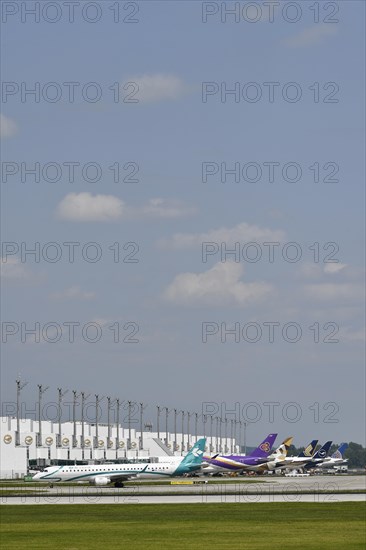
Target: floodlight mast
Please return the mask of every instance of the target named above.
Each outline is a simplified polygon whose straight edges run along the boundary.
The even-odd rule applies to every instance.
[[[43,387],[43,385],[42,384],[38,384],[38,419],[39,425],[37,441],[37,446],[42,446],[42,405],[41,407],[42,398],[43,394],[49,389],[49,386]]]
[[[63,398],[68,392],[68,390],[62,391],[62,388],[58,388],[58,431],[57,442],[57,446],[60,447],[62,446],[61,438],[62,438],[61,428],[62,412],[62,402]]]
[[[168,443],[168,417],[171,410],[168,409],[168,407],[164,407],[165,413],[165,430],[166,434],[165,439],[165,444],[167,447]]]
[[[21,390],[29,383],[26,381],[22,382],[20,378],[20,376],[16,381],[17,392],[16,393],[17,397],[16,416],[17,427],[15,441],[15,445],[18,446],[20,445],[20,394]]]
[[[72,445],[73,447],[77,447],[77,443],[76,426],[76,405],[78,404],[77,400],[80,396],[80,392],[78,394],[76,390],[72,390],[73,396],[73,438]]]
[[[102,401],[103,401],[104,397],[105,396],[99,397],[99,394],[95,394],[95,407],[96,411],[95,416],[95,427],[94,448],[98,448],[99,430],[99,406]]]

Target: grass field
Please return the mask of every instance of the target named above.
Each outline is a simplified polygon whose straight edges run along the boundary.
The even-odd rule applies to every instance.
[[[130,545],[137,549],[184,550],[188,548],[241,549],[251,550],[280,548],[284,550],[290,549],[323,550],[338,548],[365,549],[366,503],[334,503],[206,504],[142,505],[81,505],[1,506],[1,549],[61,549],[65,550],[126,548]]]

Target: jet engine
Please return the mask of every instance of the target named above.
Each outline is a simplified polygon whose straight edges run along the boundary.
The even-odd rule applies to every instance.
[[[110,483],[110,479],[108,477],[104,476],[96,476],[90,483],[97,486],[106,485]]]

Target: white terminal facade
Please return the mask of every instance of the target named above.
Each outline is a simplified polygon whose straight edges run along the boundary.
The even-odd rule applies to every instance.
[[[48,466],[53,460],[64,461],[105,461],[145,459],[150,458],[155,461],[162,457],[185,454],[203,434],[194,435],[181,433],[140,431],[135,428],[125,428],[120,425],[99,423],[98,425],[81,421],[61,423],[61,431],[59,423],[46,420],[41,422],[28,418],[19,420],[19,432],[17,428],[18,424],[16,417],[6,416],[0,418],[1,433],[0,440],[0,478],[21,478],[29,472],[29,461],[37,461],[37,466]],[[234,439],[211,436],[207,436],[206,452],[239,453],[239,448]]]

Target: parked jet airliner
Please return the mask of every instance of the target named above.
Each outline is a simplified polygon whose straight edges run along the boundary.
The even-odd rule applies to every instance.
[[[87,481],[91,484],[96,485],[105,485],[113,483],[115,487],[123,487],[123,481],[130,479],[150,479],[176,477],[199,471],[201,468],[203,453],[207,439],[202,438],[197,442],[186,456],[177,464],[173,457],[167,457],[172,459],[156,463],[103,464],[93,465],[51,466],[33,476],[32,481],[48,481],[51,485],[55,482],[66,481],[70,482]]]

